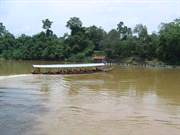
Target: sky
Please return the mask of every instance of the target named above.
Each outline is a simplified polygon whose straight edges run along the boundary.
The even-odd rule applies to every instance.
[[[133,29],[137,24],[142,24],[147,26],[149,34],[150,33],[159,31],[159,25],[162,23],[167,23],[171,22],[180,17],[180,0],[130,0],[121,0],[117,1],[113,0],[82,0],[58,0],[0,0],[0,20],[9,32],[17,36],[24,34],[32,36],[44,30],[42,27],[42,20],[48,19],[51,21],[53,21],[51,29],[53,33],[60,37],[64,35],[64,33],[70,33],[70,30],[66,26],[67,21],[72,17],[78,17],[82,22],[84,27],[88,27],[94,25],[98,27],[102,27],[107,33],[112,29],[116,29],[119,22],[123,21],[125,25]]]

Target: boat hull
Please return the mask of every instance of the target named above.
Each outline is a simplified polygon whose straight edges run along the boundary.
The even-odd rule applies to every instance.
[[[109,69],[105,69],[98,71],[85,71],[71,72],[63,72],[65,73],[61,72],[62,73],[58,72],[38,72],[40,73],[33,71],[30,73],[34,74],[38,74],[51,75],[63,75],[76,74],[93,74],[97,73],[108,72],[112,70],[114,68],[107,68]]]

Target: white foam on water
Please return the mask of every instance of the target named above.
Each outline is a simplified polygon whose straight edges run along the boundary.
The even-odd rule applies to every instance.
[[[31,75],[33,74],[20,74],[18,75],[10,75],[4,76],[0,76],[0,80],[12,78],[16,78],[19,77],[17,78],[22,77],[26,77]]]

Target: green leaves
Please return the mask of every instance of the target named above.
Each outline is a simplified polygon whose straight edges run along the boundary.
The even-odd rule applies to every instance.
[[[53,35],[53,31],[51,30],[50,29],[53,22],[52,22],[48,19],[44,19],[46,20],[42,20],[44,30],[45,28],[46,30],[46,36],[49,37],[51,35]]]
[[[42,20],[43,26],[42,28],[46,29],[46,30],[51,28],[51,26],[53,22],[52,22],[48,19],[44,19],[46,20]]]
[[[138,34],[138,37],[144,40],[146,39],[144,38],[146,38],[148,34],[147,29],[147,27],[141,24],[137,24],[136,27],[135,27],[133,32]]]
[[[89,27],[83,27],[81,20],[77,17],[71,17],[67,23],[66,27],[71,30],[71,34],[65,33],[64,36],[58,38],[50,29],[53,22],[48,19],[42,20],[43,25],[42,27],[47,31],[38,33],[32,36],[28,36],[24,34],[20,36],[15,38],[13,34],[9,33],[3,25],[3,23],[0,23],[0,56],[9,59],[9,58],[16,59],[26,59],[59,60],[68,60],[76,62],[85,62],[90,61],[95,51],[103,52],[102,54],[107,56],[108,59],[112,59],[120,61],[125,58],[137,58],[143,60],[148,60],[159,59],[170,64],[180,64],[180,19],[176,19],[175,21],[168,23],[162,23],[160,30],[158,34],[148,34],[147,27],[141,24],[137,24],[133,30],[125,25],[122,21],[117,25],[117,29],[112,29],[107,33],[100,27],[93,25]]]
[[[126,25],[125,27],[124,24],[122,21],[118,24],[117,25],[117,29],[119,33],[120,39],[125,40],[123,39],[127,39],[127,38],[132,36],[132,32],[130,27],[129,29]]]
[[[159,57],[164,61],[169,63],[170,64],[180,64],[180,19],[176,19],[175,21],[170,23],[166,23],[162,24],[161,28],[159,34],[160,32],[160,46],[159,51],[162,55],[162,51],[163,53],[164,54]]]
[[[82,32],[83,31],[82,27],[82,23],[80,19],[77,17],[74,17],[70,18],[70,19],[67,23],[66,27],[70,29],[71,29],[71,34],[72,36],[78,33],[78,32]]]

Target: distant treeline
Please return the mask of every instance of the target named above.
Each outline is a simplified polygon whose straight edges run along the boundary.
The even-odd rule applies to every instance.
[[[39,60],[68,60],[76,62],[85,62],[90,61],[95,52],[100,52],[104,54],[108,59],[113,60],[120,61],[127,58],[133,58],[134,61],[149,61],[154,60],[161,61],[168,64],[180,65],[180,19],[177,19],[172,22],[168,23],[164,23],[160,24],[160,29],[158,33],[148,34],[147,27],[141,24],[137,24],[134,30],[128,27],[121,21],[118,25],[117,23],[117,28],[113,29],[108,32],[94,25],[89,27],[83,27],[81,20],[77,17],[71,17],[67,23],[66,27],[71,30],[71,34],[65,33],[63,37],[57,37],[51,29],[52,22],[48,19],[42,20],[42,27],[46,30],[31,36],[23,34],[21,36],[17,37],[10,33],[6,29],[2,22],[0,25],[0,57],[7,59]]]

